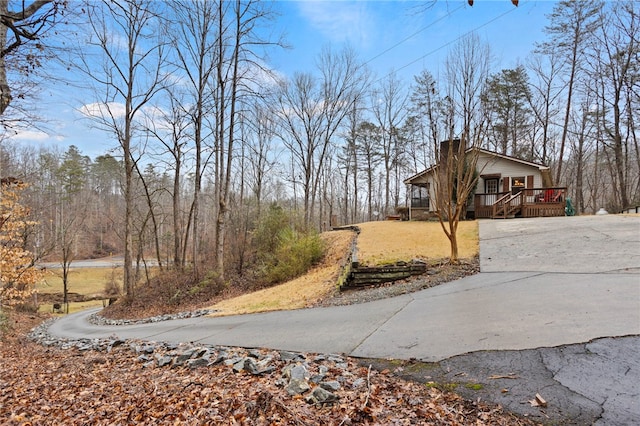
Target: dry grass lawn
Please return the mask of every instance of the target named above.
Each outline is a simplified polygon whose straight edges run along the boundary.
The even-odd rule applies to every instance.
[[[337,291],[336,284],[339,273],[352,241],[353,233],[349,231],[335,231],[322,234],[329,248],[328,252],[323,262],[307,274],[295,280],[276,286],[222,301],[210,307],[218,311],[211,315],[219,316],[302,308],[313,304]],[[412,222],[380,221],[360,224],[361,232],[358,238],[358,260],[364,264],[374,265],[417,258],[425,260],[438,260],[449,257],[450,251],[449,241],[437,222]],[[460,258],[474,258],[479,252],[477,221],[460,222],[458,231]]]
[[[105,285],[111,278],[113,273],[111,268],[71,268],[69,278],[69,284],[68,291],[85,295],[98,295],[104,292]],[[48,269],[42,282],[38,283],[36,287],[39,293],[47,294],[58,293],[63,293],[62,269]],[[116,279],[121,280],[122,268],[115,270]]]
[[[105,284],[114,278],[120,282],[122,279],[122,268],[116,268],[115,270],[111,268],[72,268],[70,271],[68,287],[69,293],[76,293],[91,298],[102,298],[105,288]],[[53,303],[47,295],[57,295],[54,300],[61,304],[63,291],[62,269],[55,268],[50,268],[46,272],[42,281],[35,286],[39,294],[44,296],[45,302],[39,304],[39,311],[51,313],[52,309]],[[103,306],[102,300],[89,300],[81,302],[69,302],[69,313],[75,312],[90,308]]]
[[[438,222],[410,221],[379,221],[360,224],[361,233],[358,239],[358,259],[360,263],[372,266],[394,262],[400,260],[408,261],[417,258],[425,260],[434,260],[450,257],[450,243]],[[478,226],[477,221],[461,221],[457,230],[459,258],[473,258],[479,253],[478,232]]]

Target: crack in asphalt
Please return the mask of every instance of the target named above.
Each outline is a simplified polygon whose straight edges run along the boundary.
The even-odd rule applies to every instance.
[[[349,352],[350,355],[353,356],[357,349],[361,347],[370,337],[376,333],[382,328],[390,321],[400,312],[416,300],[413,294],[411,294],[410,299],[406,303],[402,305],[394,312],[381,324],[361,339]]]

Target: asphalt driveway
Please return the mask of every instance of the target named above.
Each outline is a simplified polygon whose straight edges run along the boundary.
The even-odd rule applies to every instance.
[[[519,383],[522,394],[534,395],[544,389],[556,389],[554,399],[543,413],[537,408],[533,414],[547,416],[551,419],[570,419],[578,424],[640,424],[640,348],[636,336],[640,335],[640,216],[601,216],[480,221],[480,274],[409,295],[358,305],[214,318],[197,318],[131,326],[94,326],[85,321],[90,312],[74,314],[57,321],[49,328],[50,334],[70,338],[95,338],[112,336],[174,342],[187,341],[247,347],[264,347],[309,352],[336,352],[364,358],[415,359],[430,362],[441,361],[440,365],[466,358],[464,377],[474,377],[473,358],[479,361],[489,353],[500,354],[495,370],[512,369],[522,378],[543,367],[545,380],[536,382],[529,380]],[[529,405],[515,397],[502,401],[510,410],[531,415]],[[584,355],[584,363],[567,354],[557,348],[570,348]],[[537,365],[523,357],[525,353],[543,361]],[[622,347],[609,350],[613,343]],[[588,346],[600,348],[593,352]]]

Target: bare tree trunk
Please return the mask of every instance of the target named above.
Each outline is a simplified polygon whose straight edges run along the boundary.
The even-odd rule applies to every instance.
[[[133,175],[136,167],[132,149],[134,134],[134,124],[142,108],[147,105],[160,89],[166,77],[162,72],[164,62],[163,43],[160,39],[150,42],[148,46],[141,46],[141,39],[151,36],[147,31],[157,30],[161,24],[158,20],[158,16],[151,8],[152,2],[144,0],[129,0],[85,4],[95,40],[93,44],[101,50],[104,61],[101,72],[93,68],[95,59],[82,58],[82,69],[100,88],[96,93],[104,94],[104,101],[100,102],[101,111],[93,117],[99,123],[112,131],[116,137],[122,150],[125,177],[124,182],[124,201],[125,205],[124,224],[124,287],[128,301],[135,299],[135,276],[132,269],[133,263],[133,207],[134,203],[133,184]],[[119,48],[112,45],[112,24],[121,31],[120,35],[126,44],[126,55],[114,55],[114,50]],[[122,115],[112,110],[113,99],[124,103],[124,111]]]
[[[9,0],[0,0],[0,116],[3,115],[12,100],[12,92],[7,77],[6,69],[7,65],[6,60],[9,55],[19,50],[22,45],[39,39],[39,34],[47,30],[53,20],[48,20],[58,11],[55,7],[48,10],[44,9],[54,0],[36,0],[27,6],[25,1],[12,3],[12,7],[20,3],[20,10],[9,10]],[[26,58],[36,65],[41,58]],[[10,45],[8,38],[8,28],[12,30],[12,39]]]

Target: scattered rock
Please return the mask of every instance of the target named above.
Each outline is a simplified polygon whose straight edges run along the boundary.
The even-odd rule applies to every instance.
[[[161,355],[157,354],[156,357],[157,366],[159,367],[163,367],[167,365],[170,365],[173,359],[171,356],[167,355]]]
[[[194,318],[208,315],[217,311],[215,310],[202,309],[200,310],[183,312],[175,314],[167,314],[141,319],[131,320],[133,319],[112,319],[103,317],[97,313],[90,316],[89,321],[94,324],[99,325],[129,325],[153,323],[170,320],[181,319]]]
[[[318,385],[325,390],[334,392],[339,390],[341,387],[340,383],[337,381],[327,381],[319,383],[321,384]]]
[[[302,354],[293,352],[285,351],[280,351],[280,359],[283,361],[300,361],[305,359],[305,358]]]
[[[288,384],[285,388],[289,395],[293,396],[305,393],[311,388],[307,381],[302,379],[291,379]]]
[[[117,347],[123,347],[132,353],[137,361],[145,368],[182,368],[195,369],[223,363],[237,373],[247,373],[253,375],[265,375],[280,371],[274,378],[276,385],[284,388],[290,396],[302,395],[309,404],[326,404],[336,402],[339,398],[335,393],[351,382],[352,375],[349,371],[349,363],[343,356],[335,354],[324,355],[320,354],[310,355],[287,351],[269,351],[258,349],[250,349],[219,347],[181,343],[181,344],[121,339],[114,335],[106,339],[80,339],[74,340],[57,338],[48,334],[48,328],[53,320],[42,324],[31,331],[28,338],[46,346],[56,346],[66,349],[76,349],[85,353],[91,351],[110,353]],[[364,379],[358,379],[353,382],[354,389],[364,384]]]
[[[305,401],[311,404],[324,404],[333,403],[339,400],[338,396],[327,390],[321,387],[316,387],[305,399]]]
[[[204,357],[200,357],[202,358],[190,359],[187,361],[187,365],[190,369],[194,369],[200,367],[204,367],[208,365],[209,364],[209,360]]]

